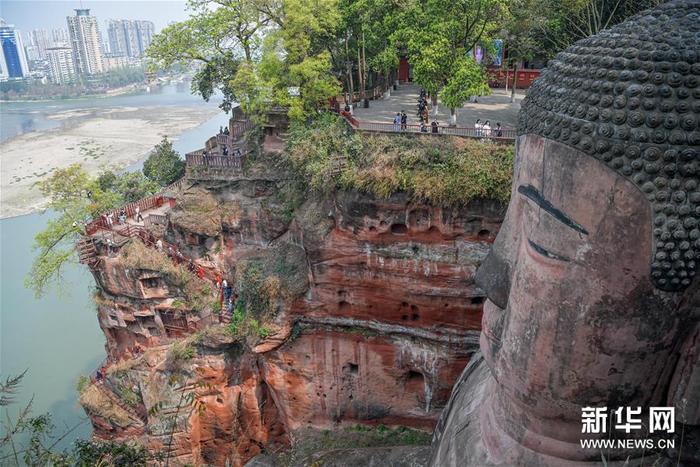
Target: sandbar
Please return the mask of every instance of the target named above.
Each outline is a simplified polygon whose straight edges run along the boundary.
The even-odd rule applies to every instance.
[[[165,136],[175,141],[180,134],[203,123],[221,112],[215,108],[164,106],[146,107],[122,107],[94,109],[73,109],[55,114],[51,118],[63,123],[63,127],[23,134],[0,144],[0,219],[26,214],[44,208],[47,202],[36,185],[38,181],[43,180],[58,168],[64,168],[74,163],[79,163],[91,174],[95,174],[107,167],[117,170],[132,164],[145,157],[152,148]]]

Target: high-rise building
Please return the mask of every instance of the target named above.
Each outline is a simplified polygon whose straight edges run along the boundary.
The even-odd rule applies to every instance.
[[[66,45],[61,46],[59,45],[54,47],[50,47],[45,50],[49,61],[51,80],[56,83],[63,84],[73,81],[76,76],[76,72],[73,57],[73,48]]]
[[[149,21],[145,21],[136,21],[138,41],[139,43],[140,56],[143,56],[150,45],[152,41],[153,36],[155,32],[155,27],[153,22]]]
[[[29,34],[29,45],[34,46],[38,48],[39,58],[44,60],[46,57],[45,50],[53,45],[53,41],[50,36],[47,30],[43,29],[34,29]]]
[[[116,20],[110,19],[107,23],[107,31],[109,46],[109,50],[112,55],[117,56],[119,55],[126,56],[126,39],[123,26],[122,25],[122,20]]]
[[[51,34],[52,38],[52,44],[54,45],[66,43],[69,43],[70,39],[67,30],[64,28],[56,28],[58,29],[53,29]]]
[[[152,41],[154,33],[154,25],[151,21],[129,20],[112,20],[108,20],[108,36],[110,53],[114,55],[121,55],[134,58],[141,57]]]
[[[23,44],[19,30],[15,30],[14,25],[8,25],[4,20],[0,19],[0,47],[1,51],[0,62],[0,77],[3,79],[13,79],[26,77],[29,73],[29,68],[27,62]]]
[[[26,57],[30,65],[32,62],[42,60],[42,54],[38,46],[34,45],[26,45],[25,48]]]
[[[76,15],[67,17],[68,30],[75,64],[76,71],[80,74],[89,75],[100,73],[104,71],[100,41],[100,35],[96,17],[90,15],[90,9],[75,9]]]

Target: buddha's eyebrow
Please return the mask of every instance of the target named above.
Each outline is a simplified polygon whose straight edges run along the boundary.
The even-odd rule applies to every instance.
[[[557,208],[544,198],[540,192],[533,185],[520,185],[518,188],[518,192],[532,201],[559,221],[571,228],[583,234],[588,235],[588,231],[562,211]]]

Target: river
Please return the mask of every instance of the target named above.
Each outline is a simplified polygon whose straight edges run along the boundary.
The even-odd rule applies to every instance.
[[[91,293],[95,286],[93,279],[86,267],[74,263],[64,269],[64,279],[59,288],[54,287],[42,299],[37,299],[23,285],[24,278],[30,268],[34,254],[31,247],[34,237],[51,217],[51,213],[35,214],[0,220],[0,376],[4,380],[8,376],[28,370],[15,403],[9,407],[11,416],[16,416],[17,410],[33,398],[34,414],[51,412],[59,434],[82,422],[80,426],[62,441],[58,446],[65,447],[77,438],[88,438],[92,427],[77,402],[76,382],[79,376],[91,374],[105,356],[104,338],[98,324],[95,307],[91,300]],[[199,97],[190,95],[188,85],[162,87],[154,92],[103,98],[21,103],[3,103],[1,107],[0,141],[28,132],[48,130],[62,124],[46,117],[53,112],[87,108],[125,106],[131,107],[173,105],[182,106],[218,106],[219,100],[213,99],[206,104]],[[223,112],[208,121],[175,137],[174,146],[181,154],[202,147],[206,139],[227,123],[227,117]]]

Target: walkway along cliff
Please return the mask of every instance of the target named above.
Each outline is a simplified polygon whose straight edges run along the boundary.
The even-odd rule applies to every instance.
[[[457,209],[415,202],[404,192],[382,198],[352,190],[333,190],[325,194],[299,193],[297,176],[279,161],[284,150],[280,133],[269,129],[264,137],[243,137],[252,127],[232,119],[230,137],[214,137],[204,150],[189,154],[186,178],[139,206],[145,221],[136,223],[131,214],[125,225],[97,218],[80,244],[81,261],[89,266],[95,278],[99,324],[106,337],[107,357],[79,399],[93,423],[97,439],[135,439],[168,457],[171,464],[242,465],[257,454],[286,448],[299,430],[382,424],[432,431],[455,381],[478,347],[483,297],[472,278],[499,229],[504,213],[504,202],[479,199]],[[221,156],[221,146],[230,144],[229,156]]]

